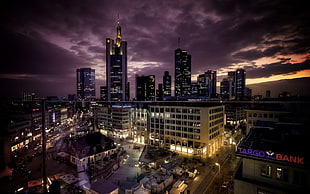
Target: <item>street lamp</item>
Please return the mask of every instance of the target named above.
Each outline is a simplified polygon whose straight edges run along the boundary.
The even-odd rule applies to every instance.
[[[219,167],[219,173],[220,175],[220,170],[221,168],[219,163],[215,163],[215,165]]]

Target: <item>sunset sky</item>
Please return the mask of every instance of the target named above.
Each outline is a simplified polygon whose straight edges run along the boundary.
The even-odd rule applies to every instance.
[[[3,59],[1,63],[0,78],[1,96],[8,96],[19,97],[23,91],[33,91],[38,96],[48,96],[52,95],[63,96],[76,93],[76,69],[84,67],[94,68],[96,72],[97,98],[99,96],[99,86],[105,85],[105,38],[115,39],[118,14],[122,31],[122,37],[128,44],[128,74],[131,85],[131,99],[135,95],[135,74],[144,75],[156,74],[156,84],[161,83],[164,71],[168,71],[174,78],[174,50],[179,47],[189,52],[192,56],[192,81],[196,81],[198,75],[210,69],[217,71],[219,83],[226,76],[228,71],[233,71],[239,68],[244,68],[247,73],[247,87],[273,81],[285,81],[285,91],[295,91],[297,87],[305,95],[310,95],[308,82],[310,75],[310,16],[308,8],[304,1],[266,0],[267,1],[203,0],[188,1],[180,0],[136,0],[128,1],[87,0],[55,1],[35,0],[6,0],[1,2],[1,47]],[[253,94],[263,94],[266,89],[276,90],[280,84],[269,84],[267,89],[256,85],[253,89]],[[296,86],[296,80],[305,82]],[[180,45],[177,44],[180,36]]]

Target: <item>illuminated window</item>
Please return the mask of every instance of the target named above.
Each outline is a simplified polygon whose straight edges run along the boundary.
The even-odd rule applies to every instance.
[[[257,194],[273,194],[270,192],[262,189],[258,189],[257,192]]]
[[[270,165],[262,165],[261,170],[261,176],[271,177],[272,175],[272,169]]]
[[[276,179],[284,181],[287,181],[288,179],[288,170],[283,168],[277,167],[276,170]]]

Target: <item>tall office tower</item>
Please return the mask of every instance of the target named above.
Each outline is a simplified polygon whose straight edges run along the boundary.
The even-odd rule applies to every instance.
[[[198,97],[198,90],[199,86],[198,83],[195,82],[191,84],[191,97],[195,97],[194,98]]]
[[[243,100],[243,99],[245,96],[245,87],[246,73],[244,69],[237,69],[236,71],[235,78],[235,82],[236,100]]]
[[[170,76],[168,71],[166,71],[164,72],[163,81],[163,93],[164,91],[163,96],[167,97],[165,96],[171,96],[171,74]]]
[[[22,100],[25,101],[33,101],[35,98],[35,93],[33,92],[24,91],[22,95]]]
[[[235,98],[235,90],[236,76],[236,72],[234,71],[230,71],[232,72],[228,72],[228,80],[230,83],[229,89],[230,95],[230,100],[234,100]]]
[[[115,42],[109,38],[106,39],[106,75],[107,79],[106,83],[107,89],[107,101],[128,101],[129,99],[129,85],[127,81],[127,42],[122,40],[121,31],[121,27],[118,20],[117,30],[117,34]]]
[[[191,96],[191,55],[186,52],[188,51],[179,48],[175,50],[175,96],[178,97],[187,97]]]
[[[142,77],[136,76],[136,97],[138,101],[154,101],[155,99],[155,75],[151,75],[147,76],[140,76]]]
[[[211,94],[210,88],[211,84],[211,81],[205,72],[204,74],[202,74],[198,75],[197,80],[197,94],[200,98],[204,97],[206,98],[210,98]]]
[[[208,71],[203,74],[202,74],[197,77],[198,91],[198,96],[208,98],[216,98],[216,71],[208,70]]]
[[[228,78],[224,78],[220,84],[220,93],[221,99],[225,100],[229,100],[230,98],[231,93],[230,92],[230,82]]]
[[[216,71],[209,70],[206,72],[205,73],[209,79],[210,81],[210,98],[216,98],[217,96],[216,89],[217,85],[216,87],[217,80],[216,77]]]
[[[162,101],[163,100],[164,92],[163,88],[163,84],[159,83],[158,85],[158,89],[156,91],[156,100],[158,101]]]
[[[103,101],[107,101],[107,87],[105,86],[100,86],[100,100]]]
[[[228,72],[228,77],[223,79],[221,83],[220,84],[220,90],[221,98],[224,100],[234,100],[235,98],[235,82],[236,76],[235,78],[236,72],[234,71],[230,72]]]
[[[95,99],[96,94],[95,93],[95,70],[90,68],[79,68],[81,69],[77,69],[77,99],[80,100],[91,100]]]

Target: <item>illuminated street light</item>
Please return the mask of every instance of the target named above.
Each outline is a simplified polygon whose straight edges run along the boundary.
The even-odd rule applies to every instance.
[[[215,165],[219,167],[219,173],[220,175],[220,170],[221,168],[219,163],[215,163]]]

